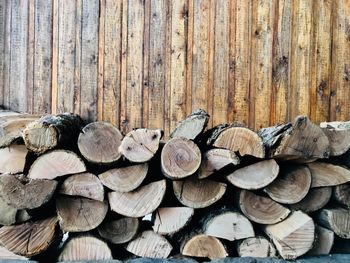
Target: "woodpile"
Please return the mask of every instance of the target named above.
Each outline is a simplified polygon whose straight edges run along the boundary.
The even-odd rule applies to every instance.
[[[0,259],[27,259],[32,258],[45,261],[48,253],[60,261],[92,261],[116,259],[124,260],[134,257],[160,258],[179,257],[189,257],[213,260],[230,256],[249,257],[279,257],[285,259],[295,259],[304,255],[324,255],[344,250],[350,239],[350,122],[333,122],[316,125],[304,116],[297,117],[294,121],[254,131],[240,123],[222,124],[210,129],[205,129],[210,116],[203,110],[197,110],[178,124],[168,140],[162,140],[163,131],[158,129],[138,128],[124,135],[111,123],[95,122],[85,125],[78,115],[68,113],[56,115],[36,116],[0,110],[0,226]]]

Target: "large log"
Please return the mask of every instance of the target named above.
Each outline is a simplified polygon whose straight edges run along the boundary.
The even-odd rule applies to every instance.
[[[315,216],[315,218],[316,222],[322,226],[332,230],[336,235],[342,238],[349,239],[350,239],[350,210],[348,210],[341,208],[330,208],[328,209],[323,209],[318,212]]]
[[[25,146],[23,145],[18,145],[14,144],[4,148],[0,148],[0,173],[6,174],[10,174],[23,173],[25,167],[27,154],[28,152]]]
[[[330,143],[330,155],[333,156],[338,156],[343,154],[349,150],[350,148],[350,122],[323,122],[319,125],[328,138]]]
[[[264,237],[260,236],[256,237],[253,237],[247,238],[242,241],[238,243],[237,250],[238,255],[241,257],[252,257],[256,258],[271,257],[276,257],[276,250],[273,244],[268,240]]]
[[[340,166],[322,162],[315,162],[307,164],[312,176],[312,182],[311,187],[318,187],[333,186],[343,184],[349,182],[350,182],[350,170]]]
[[[332,192],[332,188],[330,187],[322,187],[318,188],[314,188],[310,189],[307,195],[299,202],[291,205],[291,209],[296,210],[301,210],[307,213],[315,212],[316,211],[324,207],[329,201],[331,197]]]
[[[332,198],[339,204],[344,206],[348,208],[350,207],[350,183],[346,183],[348,184],[344,184],[336,186],[333,189]]]
[[[332,248],[334,241],[334,232],[326,228],[324,228],[316,224],[315,229],[315,241],[312,248],[306,255],[308,256],[312,256],[325,255],[329,254]]]

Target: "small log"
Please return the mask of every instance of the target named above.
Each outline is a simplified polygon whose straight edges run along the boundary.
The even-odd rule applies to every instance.
[[[338,156],[343,154],[349,150],[350,148],[350,122],[323,122],[319,125],[328,138],[330,143],[330,155],[333,156]]]
[[[305,212],[305,213],[309,213],[314,212],[324,207],[329,201],[331,197],[332,192],[332,188],[330,187],[322,187],[318,188],[314,188],[310,189],[308,193],[300,202],[293,204],[290,205],[291,209],[296,210],[301,210]]]
[[[337,165],[335,165],[328,163],[318,162],[315,162],[307,164],[312,176],[312,181],[311,188],[318,187],[333,186],[343,184],[349,182],[350,182],[350,170]]]
[[[78,115],[70,113],[62,113],[64,114],[52,115],[47,115],[42,117],[38,120],[30,123],[27,126],[23,131],[23,139],[27,148],[31,151],[37,154],[41,154],[51,149],[58,147],[68,147],[74,145],[76,145],[79,134],[83,126],[83,121]]]
[[[82,232],[91,230],[95,228],[101,224],[105,217],[107,213],[108,209],[108,205],[104,202],[89,199],[85,198],[77,198],[61,196],[56,199],[56,207],[60,226],[63,231],[68,232]]]
[[[122,244],[126,243],[135,238],[138,233],[140,225],[139,219],[137,218],[130,218],[126,217],[117,220],[106,222],[102,224],[98,227],[98,231],[101,237],[102,237],[110,242],[114,244]]]
[[[151,213],[156,210],[162,201],[166,191],[166,180],[161,180],[141,187],[134,191],[126,193],[116,191],[114,192],[110,192],[108,195],[111,210],[121,215],[132,217],[141,217]]]
[[[295,211],[290,214],[284,221],[272,225],[268,225],[263,228],[267,235],[271,238],[277,249],[282,258],[287,260],[294,259],[302,255],[303,255],[311,249],[314,241],[315,231],[315,226],[313,220],[306,214],[300,211]]]
[[[333,191],[332,196],[333,200],[334,200],[339,204],[344,206],[348,208],[350,208],[350,183],[346,183],[348,184],[344,184],[333,187]]]
[[[0,195],[0,225],[11,225],[15,223],[16,223],[16,221],[17,209],[12,206],[8,205],[2,197]]]
[[[295,165],[291,166],[287,166],[282,168],[279,177],[264,189],[267,194],[274,200],[280,203],[287,204],[293,204],[301,201],[307,194],[310,188],[311,184],[311,176],[310,172],[308,168],[302,165]]]
[[[113,259],[111,250],[106,243],[99,239],[92,236],[79,236],[72,238],[67,242],[59,256],[58,261],[70,262],[73,261],[90,261],[109,260]]]
[[[159,147],[160,140],[163,135],[163,133],[160,129],[156,130],[144,129],[135,129],[137,130],[130,131],[123,139],[119,149],[125,158],[132,162],[140,163],[149,161],[153,157],[157,151]]]
[[[107,171],[103,173],[98,176],[102,183],[104,185],[110,189],[115,191],[122,192],[129,192],[134,190],[139,187],[146,177],[148,170],[148,165],[147,163],[141,164],[124,167],[112,169]]]
[[[24,261],[30,260],[29,259],[23,256],[18,255],[14,253],[2,246],[0,246],[0,259],[5,262],[8,262],[9,259],[9,263],[14,263]]]
[[[57,217],[53,217],[35,222],[22,223],[24,224],[9,226],[4,226],[0,228],[0,245],[12,252],[26,257],[31,257],[45,251],[54,240],[56,235],[55,236],[55,232],[57,221]]]
[[[79,196],[88,198],[100,201],[104,201],[104,189],[102,184],[98,177],[90,173],[82,173],[80,174],[76,174],[71,176],[64,180],[60,188],[59,193],[72,196]]]
[[[62,150],[55,150],[48,153],[41,155],[32,165],[29,170],[28,177],[34,179],[54,179],[61,176],[79,173],[86,172],[86,167],[83,161],[74,153],[70,151]]]
[[[185,256],[208,258],[211,260],[219,259],[220,258],[224,258],[228,256],[228,253],[225,247],[219,239],[215,237],[210,236],[203,234],[198,234],[200,235],[195,235],[188,240],[183,243],[181,247],[181,254]]]
[[[169,256],[173,248],[169,242],[165,238],[160,235],[153,232],[153,231],[149,230],[142,232],[140,236],[133,240],[127,245],[126,250],[136,255],[141,257],[156,258],[160,258],[164,259]]]
[[[240,242],[237,247],[237,252],[240,257],[253,257],[257,258],[270,257],[276,257],[276,250],[273,244],[268,240],[264,237],[259,236],[257,237],[253,237],[247,238]]]
[[[116,127],[109,123],[103,122],[94,122],[85,126],[82,130],[78,138],[78,147],[82,155],[90,162],[98,164],[109,164],[120,160],[121,154],[118,149],[121,143],[123,137],[120,131]]]
[[[26,161],[26,157],[28,152],[25,146],[23,145],[17,145],[13,144],[13,145],[3,148],[0,148],[0,173],[6,174],[10,174],[23,173],[25,166]]]
[[[223,183],[212,181],[213,180],[203,179],[189,178],[182,181],[173,181],[173,188],[175,195],[180,202],[184,205],[193,208],[202,208],[207,207],[213,204],[221,198],[224,194],[226,190],[227,185]]]
[[[315,241],[313,245],[313,248],[305,255],[309,256],[328,255],[330,252],[332,248],[334,241],[334,232],[318,225],[316,225],[315,228]]]
[[[198,178],[202,179],[208,177],[217,171],[229,165],[237,165],[241,162],[240,161],[238,157],[235,153],[230,150],[225,149],[221,149],[217,148],[219,149],[211,149],[204,153],[201,164],[198,176]]]
[[[278,175],[279,171],[279,167],[275,160],[271,159],[270,160],[266,160],[238,169],[226,177],[229,182],[235,186],[240,188],[249,190],[258,189],[262,188],[268,185],[274,181]]]
[[[203,132],[207,125],[209,120],[209,116],[205,111],[201,109],[198,109],[195,111],[190,115],[186,117],[183,121],[179,122],[173,131],[171,132],[170,136],[171,138],[180,137],[186,138],[190,140],[194,140]]]
[[[323,209],[318,212],[315,216],[315,219],[318,224],[331,230],[338,236],[342,238],[349,239],[350,239],[350,211],[342,208],[334,208],[332,209]]]
[[[178,232],[182,229],[189,223],[192,218],[194,214],[194,209],[186,207],[163,207],[157,209],[154,213],[154,218],[155,216],[153,227],[154,232],[163,235],[171,235]]]
[[[291,211],[287,208],[283,206],[271,199],[271,198],[256,194],[250,191],[242,190],[239,195],[239,205],[240,209],[245,216],[249,219],[257,223],[262,224],[274,224],[282,221],[289,215]]]
[[[171,179],[180,179],[188,177],[196,172],[200,166],[201,162],[201,154],[200,150],[196,144],[192,141],[184,138],[173,138],[166,143],[163,148],[161,154],[161,167],[163,174]]]

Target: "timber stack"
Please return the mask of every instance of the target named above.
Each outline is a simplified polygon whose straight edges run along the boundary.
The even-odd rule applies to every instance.
[[[56,115],[36,116],[8,111],[0,111],[0,226],[0,259],[36,259],[48,262],[48,255],[58,261],[125,259],[136,257],[159,258],[179,257],[211,260],[231,256],[248,257],[279,257],[285,259],[295,259],[304,255],[325,255],[335,251],[350,252],[344,245],[350,242],[350,122],[330,122],[317,125],[304,116],[298,116],[294,121],[254,131],[240,123],[224,124],[206,130],[209,116],[204,110],[197,110],[178,124],[168,140],[163,140],[163,131],[159,129],[138,128],[123,135],[115,125],[104,122],[94,122],[86,125],[78,115],[67,113]]]

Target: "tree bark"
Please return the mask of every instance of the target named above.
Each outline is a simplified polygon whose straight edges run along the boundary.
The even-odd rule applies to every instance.
[[[350,211],[342,208],[332,208],[328,209],[323,209],[318,212],[315,216],[316,223],[317,222],[322,226],[332,230],[336,235],[342,238],[349,239],[350,239]]]

